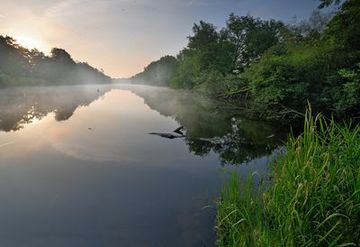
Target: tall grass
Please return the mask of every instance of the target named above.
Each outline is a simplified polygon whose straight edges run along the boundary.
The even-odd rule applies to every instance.
[[[218,206],[217,225],[219,246],[360,246],[360,126],[339,125],[331,121],[326,121],[320,116],[314,118],[307,112],[305,119],[304,130],[303,134],[296,138],[292,136],[286,145],[287,152],[271,164],[271,184],[266,190],[253,186],[252,178],[242,187],[237,176],[233,175],[229,182],[223,189],[221,199]]]

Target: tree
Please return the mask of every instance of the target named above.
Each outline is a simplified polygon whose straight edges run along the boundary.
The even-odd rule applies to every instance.
[[[228,19],[226,27],[223,32],[232,46],[233,53],[232,58],[233,66],[236,72],[242,72],[253,60],[258,58],[269,48],[279,42],[279,37],[280,29],[284,26],[282,22],[272,20],[268,21],[264,21],[250,16],[238,16],[231,14]]]
[[[51,51],[51,57],[54,61],[70,65],[74,65],[75,63],[71,56],[68,52],[63,49],[57,48],[53,48]]]
[[[347,0],[342,6],[340,10],[329,23],[327,32],[328,36],[334,40],[337,44],[339,49],[346,49],[354,51],[359,51],[360,49],[360,0]]]
[[[210,81],[216,78],[208,78],[215,74],[217,78],[219,74],[223,76],[229,74],[232,70],[232,47],[223,33],[217,32],[216,27],[211,24],[200,20],[199,24],[194,24],[193,31],[193,35],[188,37],[189,41],[187,47],[180,52],[178,56],[178,62],[173,74],[171,81],[171,85],[175,87],[179,87],[192,88],[204,82],[201,79],[206,75],[207,80]]]
[[[0,52],[1,56],[0,63],[0,71],[2,75],[0,80],[1,80],[3,85],[8,79],[10,79],[13,77],[28,77],[31,69],[29,62],[29,51],[25,48],[17,44],[15,39],[8,36],[0,36]]]
[[[184,88],[191,89],[196,85],[196,81],[200,74],[201,70],[200,68],[201,64],[199,60],[199,57],[192,51],[188,49],[185,49],[180,52],[178,56],[177,55],[178,62],[171,77],[170,85],[175,88]]]
[[[198,60],[201,71],[215,70],[225,75],[231,71],[231,47],[226,38],[222,33],[217,32],[216,28],[214,25],[207,23],[201,20],[199,24],[194,24],[193,31],[193,36],[188,37],[189,41],[187,48],[190,52],[183,54],[190,54],[199,57],[195,60]]]

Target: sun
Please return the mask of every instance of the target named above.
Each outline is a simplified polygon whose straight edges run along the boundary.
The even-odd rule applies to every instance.
[[[17,36],[16,39],[17,43],[22,46],[29,49],[35,49],[33,48],[40,49],[41,47],[41,41],[38,39],[34,37],[30,36],[25,36],[19,35],[21,36]]]

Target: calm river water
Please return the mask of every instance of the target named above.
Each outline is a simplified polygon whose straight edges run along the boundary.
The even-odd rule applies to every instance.
[[[272,153],[281,143],[285,131],[264,123],[245,119],[231,106],[217,103],[201,96],[171,89],[142,86],[121,85],[103,86],[80,86],[16,88],[0,90],[0,246],[48,247],[153,246],[214,246],[216,239],[215,227],[216,201],[227,171],[235,170],[243,177],[254,171],[265,173]],[[173,132],[182,126],[181,130]]]

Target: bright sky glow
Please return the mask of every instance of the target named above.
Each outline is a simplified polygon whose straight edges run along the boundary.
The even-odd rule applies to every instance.
[[[25,36],[19,35],[21,36],[16,36],[14,37],[20,45],[21,45],[29,49],[31,49],[35,48],[41,50],[42,50],[42,48],[41,41],[36,38],[29,36]]]

